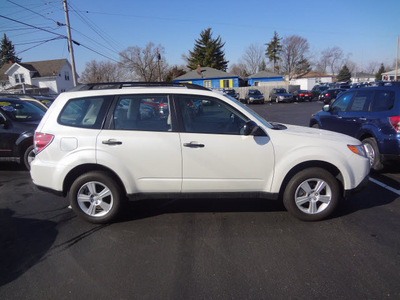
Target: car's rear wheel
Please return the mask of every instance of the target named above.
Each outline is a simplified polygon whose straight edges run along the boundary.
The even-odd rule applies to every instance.
[[[367,155],[370,160],[370,165],[373,170],[377,171],[381,171],[384,167],[381,161],[379,149],[376,140],[373,138],[367,138],[362,141],[364,145],[366,152]]]
[[[302,220],[309,221],[315,221],[324,219],[331,215],[338,205],[340,197],[340,187],[336,178],[329,172],[321,168],[309,168],[299,172],[292,177],[286,186],[283,197],[283,201],[284,205],[289,212],[296,217]]]
[[[108,223],[115,220],[120,213],[124,199],[119,186],[107,173],[99,171],[94,171],[83,174],[76,179],[71,186],[69,196],[71,205],[76,214],[86,220],[92,223]]]

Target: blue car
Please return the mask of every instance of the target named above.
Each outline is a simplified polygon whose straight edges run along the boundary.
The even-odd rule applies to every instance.
[[[312,115],[309,126],[329,130],[346,134],[354,137],[362,141],[365,146],[366,151],[370,159],[371,168],[377,171],[381,171],[386,163],[392,161],[400,161],[400,86],[381,86],[377,87],[369,87],[365,88],[351,89],[341,94],[332,104],[324,106],[322,111]]]

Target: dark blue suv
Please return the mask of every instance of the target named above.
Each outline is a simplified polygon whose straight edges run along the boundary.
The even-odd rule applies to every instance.
[[[386,162],[396,160],[400,160],[400,131],[399,127],[400,117],[400,87],[390,86],[382,86],[378,87],[369,87],[349,90],[343,93],[330,105],[325,105],[322,111],[312,115],[309,126],[343,133],[355,137],[363,142],[371,162],[371,168],[377,171],[381,170]]]

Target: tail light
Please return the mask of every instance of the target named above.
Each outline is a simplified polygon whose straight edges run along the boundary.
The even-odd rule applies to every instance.
[[[396,131],[397,132],[399,132],[400,122],[400,116],[395,116],[393,117],[389,117],[389,120],[391,124]]]
[[[46,147],[53,141],[54,137],[54,135],[41,133],[36,131],[34,141],[36,152],[36,154],[43,150]]]
[[[298,95],[300,96],[302,96],[306,95],[302,93],[300,94]]]
[[[166,106],[166,104],[165,103],[161,103],[158,105],[162,108]]]

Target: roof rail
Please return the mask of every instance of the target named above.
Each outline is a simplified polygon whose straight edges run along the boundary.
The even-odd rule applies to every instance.
[[[69,91],[84,91],[88,90],[111,89],[119,89],[133,87],[186,87],[187,89],[191,89],[206,90],[211,91],[207,88],[202,86],[188,83],[182,83],[160,82],[106,82],[104,83],[91,83],[79,85]]]

